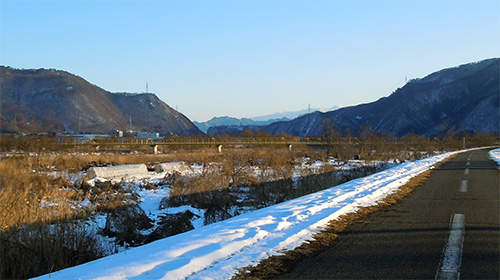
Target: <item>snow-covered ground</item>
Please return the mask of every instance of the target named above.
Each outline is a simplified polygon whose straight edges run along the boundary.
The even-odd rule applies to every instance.
[[[182,213],[188,211],[194,214],[191,223],[194,228],[198,228],[204,226],[204,214],[206,210],[195,208],[189,205],[185,205],[176,207],[161,207],[162,200],[170,196],[170,185],[162,181],[169,172],[147,172],[147,174],[132,176],[126,178],[116,177],[110,181],[116,184],[120,184],[139,197],[137,204],[154,223],[152,228],[140,231],[141,234],[147,235],[152,233],[158,226],[162,216]],[[348,162],[344,162],[331,158],[326,161],[313,161],[309,158],[302,158],[297,160],[297,164],[293,170],[292,175],[296,179],[311,173],[315,174],[320,173],[325,166],[329,166],[334,168],[339,172],[370,166],[378,166],[387,168],[399,164],[398,160],[391,159],[389,162],[377,161],[349,160]],[[112,248],[120,252],[126,250],[127,245],[119,245],[116,239],[100,235],[106,226],[106,214],[100,213],[94,213],[90,220],[84,222],[89,226],[91,231],[95,233],[95,237],[101,241],[106,255],[113,251],[108,248]],[[189,177],[201,175],[205,166],[197,164],[193,164],[178,174]],[[75,182],[82,179],[85,175],[84,171],[77,174],[68,174],[66,170],[62,172],[49,172],[49,174],[55,177],[65,177]],[[251,176],[258,177],[262,172],[273,173],[273,170],[267,169],[263,171],[257,166],[248,166]],[[110,180],[108,179],[97,177],[90,180],[86,181],[90,186],[95,186],[97,182]],[[256,208],[248,207],[237,208],[237,213],[243,213],[254,211]],[[243,201],[251,190],[247,187],[239,188],[247,192],[238,194]],[[92,203],[86,200],[79,204],[92,208]],[[145,188],[148,184],[156,186],[156,188]],[[270,175],[271,180],[274,178]]]
[[[261,260],[273,255],[282,254],[284,250],[293,249],[321,230],[329,221],[337,218],[343,214],[356,211],[360,207],[374,205],[406,183],[411,178],[431,168],[436,163],[457,152],[452,152],[413,162],[407,162],[387,170],[315,193],[272,206],[237,216],[224,221],[197,228],[191,231],[166,238],[84,264],[42,276],[35,279],[229,279],[240,268],[257,264]],[[159,197],[165,195],[166,190],[158,190],[158,194],[145,194],[143,198],[147,208],[152,212],[156,211],[155,204]]]
[[[500,168],[500,148],[492,150],[489,153],[490,158],[493,160],[497,162],[499,170]]]

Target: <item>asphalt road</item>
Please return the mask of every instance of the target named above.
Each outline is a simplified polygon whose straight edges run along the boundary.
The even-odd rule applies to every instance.
[[[495,163],[488,156],[488,150],[477,150],[459,154],[453,159],[432,172],[429,180],[400,202],[372,214],[350,227],[348,231],[341,235],[336,243],[315,256],[300,261],[292,272],[275,277],[278,279],[500,279],[499,269],[500,265],[500,184],[499,171]]]

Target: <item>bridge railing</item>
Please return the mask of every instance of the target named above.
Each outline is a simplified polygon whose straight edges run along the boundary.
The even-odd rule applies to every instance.
[[[287,139],[283,137],[228,137],[224,138],[182,137],[170,137],[168,138],[162,138],[155,140],[151,138],[113,138],[91,139],[65,139],[59,142],[63,144],[84,145],[255,145],[278,144],[326,144],[323,138],[315,137],[296,137]]]

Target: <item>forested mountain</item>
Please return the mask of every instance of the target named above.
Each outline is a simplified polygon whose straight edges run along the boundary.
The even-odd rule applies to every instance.
[[[423,136],[437,136],[454,134],[462,132],[474,133],[482,131],[498,135],[500,115],[500,83],[499,58],[493,58],[435,72],[423,78],[411,80],[401,88],[396,89],[390,96],[382,98],[374,102],[340,109],[324,113],[317,112],[302,116],[290,121],[278,122],[259,128],[274,134],[282,132],[297,136],[320,136],[324,134],[325,128],[334,126],[338,131],[345,133],[348,129],[354,134],[362,127],[369,127],[377,131],[385,131],[395,136],[404,136],[413,133]],[[225,132],[219,128],[218,133],[235,131],[229,126]]]
[[[142,94],[112,93],[91,84],[82,78],[64,71],[42,69],[32,70],[21,70],[8,67],[0,66],[0,125],[1,131],[13,133],[20,132],[29,133],[48,132],[91,133],[107,133],[111,130],[127,130],[149,132],[158,132],[162,134],[198,134],[202,133],[190,120],[166,104],[153,94]]]

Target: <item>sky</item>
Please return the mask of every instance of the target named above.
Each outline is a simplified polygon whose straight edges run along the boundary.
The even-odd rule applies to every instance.
[[[46,1],[0,0],[0,65],[26,69],[40,68],[64,70],[82,77],[91,83],[111,92],[146,92],[146,87],[166,103],[194,121],[206,121],[216,116],[253,117],[272,113],[338,106],[348,106],[371,102],[388,95],[405,84],[406,79],[420,78],[441,69],[494,57],[500,57],[500,0],[445,1],[441,0],[343,1],[339,0],[323,1],[190,1],[130,0]]]

